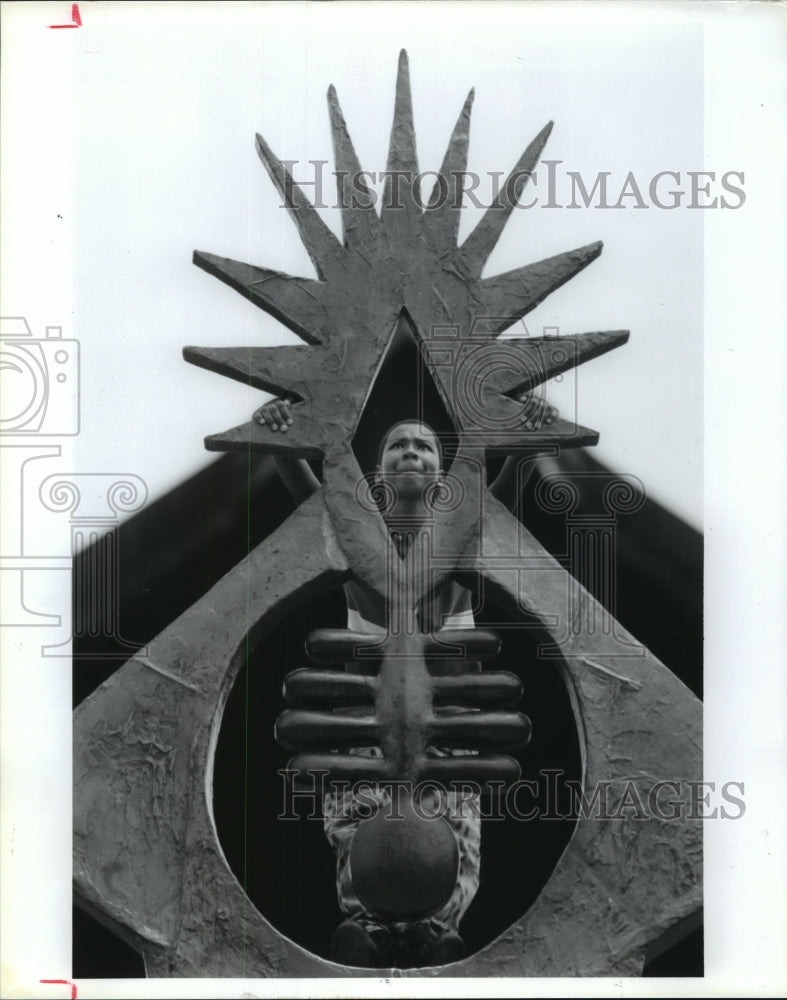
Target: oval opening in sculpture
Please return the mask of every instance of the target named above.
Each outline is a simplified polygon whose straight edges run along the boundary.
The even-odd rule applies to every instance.
[[[315,954],[326,957],[331,936],[343,918],[337,901],[334,856],[324,834],[318,796],[293,796],[291,787],[279,773],[292,755],[274,742],[274,722],[283,709],[282,682],[287,672],[308,664],[304,650],[305,635],[314,627],[344,627],[345,604],[341,589],[329,592],[287,616],[259,640],[233,686],[222,719],[213,766],[213,810],[219,840],[228,863],[256,908],[279,932]],[[576,821],[559,815],[570,812],[570,782],[581,778],[581,758],[576,724],[558,661],[537,659],[537,646],[549,638],[536,621],[519,628],[510,610],[488,602],[477,612],[477,624],[499,628],[503,641],[500,657],[488,668],[515,672],[523,681],[524,693],[520,709],[533,721],[531,745],[513,754],[521,762],[522,778],[518,788],[482,800],[482,854],[480,887],[459,928],[470,954],[480,950],[518,920],[537,899],[569,841]]]

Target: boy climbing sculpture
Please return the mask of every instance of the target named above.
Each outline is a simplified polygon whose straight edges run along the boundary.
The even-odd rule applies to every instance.
[[[329,94],[345,240],[339,244],[260,135],[257,150],[281,193],[317,270],[319,280],[295,278],[195,251],[194,262],[282,320],[311,346],[249,349],[186,348],[185,359],[277,395],[251,423],[207,439],[205,446],[219,450],[250,449],[272,453],[297,501],[320,491],[353,569],[346,585],[349,626],[372,623],[370,634],[427,634],[472,625],[470,592],[457,581],[457,569],[477,558],[485,493],[492,504],[506,493],[513,502],[517,455],[593,443],[597,433],[534,409],[531,391],[551,377],[624,343],[626,331],[501,341],[499,334],[599,255],[601,244],[586,246],[496,278],[482,279],[481,271],[550,133],[550,123],[526,149],[505,188],[507,196],[491,207],[461,248],[456,246],[472,93],[458,119],[435,190],[450,194],[420,208],[413,187],[418,174],[406,57],[401,58],[387,177],[380,215],[357,201],[361,172],[333,89]],[[509,758],[477,751],[502,749],[523,742],[523,724],[515,713],[449,715],[422,661],[424,650],[412,641],[408,650],[385,646],[373,716],[365,720],[296,712],[279,720],[278,739],[294,749],[315,751],[361,748],[372,729],[382,758],[366,761],[366,775],[375,780],[416,779],[426,774],[515,779],[519,767]],[[391,429],[382,446],[376,484],[392,493],[389,509],[363,508],[356,501],[363,476],[350,446],[372,383],[402,321],[411,328],[427,373],[434,380],[459,443],[450,476],[459,503],[444,508],[428,496],[441,485],[440,445],[432,430],[410,420]],[[458,922],[477,888],[477,831],[461,816],[465,829],[458,839],[461,873],[443,917],[419,950],[426,962],[461,955]],[[345,914],[354,914],[337,825],[325,827],[339,854],[339,893]],[[394,691],[412,684],[394,665],[406,659],[424,695],[404,710]],[[343,767],[356,778],[362,771],[361,759],[343,761],[327,754],[317,760],[336,777]],[[383,963],[390,950],[355,934],[352,947]],[[487,452],[507,458],[500,478],[487,487],[485,466]],[[436,747],[476,750],[458,765],[458,752],[435,761]],[[304,460],[323,457],[323,484],[319,483]],[[465,690],[465,705],[479,710],[480,686],[472,695]],[[337,957],[350,930],[345,929],[333,946]],[[489,709],[509,704],[504,692],[501,703],[487,702]]]
[[[465,952],[458,925],[476,893],[479,884],[481,823],[477,797],[463,798],[445,789],[440,803],[431,803],[443,812],[455,839],[457,862],[450,897],[425,917],[394,920],[369,910],[358,898],[351,873],[351,851],[364,809],[368,809],[369,793],[360,805],[352,792],[324,796],[325,833],[337,857],[337,891],[340,907],[346,919],[334,936],[329,954],[335,961],[364,967],[444,965],[462,958]],[[442,444],[432,428],[415,419],[398,421],[385,432],[380,445],[374,483],[384,494],[383,513],[399,557],[404,557],[429,529],[434,497],[444,479]],[[416,624],[420,632],[474,628],[472,592],[454,579],[447,579],[427,600],[420,603]],[[385,636],[391,623],[391,595],[377,594],[353,580],[343,584],[347,603],[347,628],[357,633]],[[305,460],[275,458],[279,473],[297,502],[301,502],[322,486]],[[274,432],[286,434],[294,422],[289,400],[276,398],[255,412],[254,419]],[[524,481],[510,457],[489,489],[493,497],[513,499]],[[526,397],[523,419],[534,429],[552,423],[558,412],[533,397]],[[481,665],[443,658],[429,663],[430,672],[445,676],[460,675]],[[390,817],[391,791],[384,786],[376,786],[372,794],[379,813]],[[431,746],[427,752],[434,756],[456,756],[473,751],[452,750]],[[526,742],[530,728],[523,718],[518,739],[512,732],[510,746]],[[377,746],[352,751],[372,757],[381,754]],[[347,670],[364,669],[361,661],[347,663]],[[462,712],[462,708],[442,707],[443,714]]]
[[[420,180],[407,58],[401,53],[385,184],[377,214],[333,87],[328,95],[343,232],[338,239],[260,135],[256,146],[313,263],[316,278],[294,276],[196,250],[193,262],[275,317],[305,342],[297,347],[185,347],[186,360],[298,405],[286,434],[254,420],[206,439],[206,448],[323,461],[322,483],[277,530],[77,708],[74,721],[74,896],[143,953],[148,976],[345,976],[359,970],[329,962],[286,937],[255,907],[222,852],[211,809],[213,758],[226,699],[250,649],[279,621],[317,595],[349,582],[390,601],[389,634],[326,629],[310,641],[311,659],[328,668],[359,659],[369,645],[383,655],[378,675],[334,670],[297,671],[287,679],[288,696],[299,705],[277,723],[278,736],[298,751],[292,767],[383,784],[396,781],[515,780],[517,763],[497,752],[522,737],[522,716],[501,709],[519,697],[502,673],[440,675],[426,668],[454,646],[463,665],[495,655],[495,637],[474,628],[421,630],[423,612],[434,596],[475,575],[510,614],[536,622],[571,695],[582,750],[584,794],[606,781],[615,796],[625,786],[701,778],[700,703],[650,651],[621,662],[621,643],[635,645],[618,622],[610,633],[586,625],[602,610],[486,487],[486,457],[595,444],[599,434],[565,419],[529,426],[522,397],[550,379],[625,343],[627,330],[501,340],[501,334],[600,255],[600,242],[486,278],[483,270],[549,138],[550,122],[528,146],[492,203],[460,246],[458,239],[473,93],[460,112],[428,204],[415,191]],[[639,975],[649,950],[682,933],[701,909],[702,829],[691,821],[612,822],[579,817],[569,844],[530,909],[484,950],[449,967],[448,975],[508,976]],[[412,542],[396,542],[384,511],[358,501],[363,475],[351,446],[380,366],[405,313],[458,443],[449,473],[454,503],[435,498],[427,532],[412,532]],[[380,906],[374,878],[364,880],[364,860],[388,834],[371,820],[351,834],[352,886],[363,899]],[[443,931],[407,945],[427,963],[456,958],[460,899]],[[374,936],[355,920],[362,932],[336,944],[364,960],[387,961]],[[358,717],[323,710],[342,703],[374,707]],[[448,835],[439,851],[458,843],[454,832],[434,823]],[[447,705],[475,708],[471,713],[445,714]],[[379,744],[380,756],[351,752]]]

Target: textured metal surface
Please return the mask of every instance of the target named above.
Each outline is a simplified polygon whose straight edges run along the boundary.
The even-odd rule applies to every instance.
[[[131,659],[76,709],[74,759],[74,874],[76,895],[144,955],[148,975],[178,976],[287,975],[296,967],[305,975],[318,975],[325,964],[282,937],[256,912],[224,859],[212,818],[210,776],[222,709],[245,655],[246,643],[284,612],[343,579],[348,574],[321,498],[317,495],[297,510],[292,518],[147,647],[147,656]],[[286,575],[278,571],[283,562],[290,568]]]
[[[75,722],[75,880],[77,894],[145,955],[149,976],[323,976],[364,974],[317,958],[281,936],[251,904],[224,859],[210,815],[210,763],[224,703],[239,666],[249,623],[263,632],[280,609],[346,577],[348,570],[319,494],[300,507],[292,519],[151,644],[146,660],[131,660],[77,710]],[[648,946],[689,919],[701,906],[701,820],[624,817],[613,819],[580,818],[574,836],[537,902],[514,926],[484,950],[447,970],[450,975],[513,976],[638,974]],[[701,704],[666,667],[649,654],[622,660],[612,637],[558,634],[551,628],[562,657],[583,746],[583,787],[589,795],[597,781],[609,781],[613,807],[633,782],[646,802],[648,790],[659,780],[700,780]],[[522,600],[527,611],[566,622],[571,612],[565,573],[500,505],[488,498],[478,568],[488,585],[513,609]],[[507,554],[514,551],[530,566],[524,588]],[[425,775],[442,780],[452,760],[433,760]],[[286,558],[291,570],[281,575],[276,568]],[[473,761],[466,761],[462,773],[472,778]],[[377,775],[376,761],[368,760],[370,779]],[[239,599],[249,589],[250,609]],[[593,610],[594,600],[585,594],[586,610]]]
[[[492,205],[461,247],[457,246],[458,224],[456,173],[466,169],[469,98],[450,140],[441,175],[447,198],[438,182],[432,207],[422,208],[413,186],[418,170],[407,61],[401,56],[386,180],[380,217],[358,191],[348,190],[348,178],[357,176],[360,167],[333,89],[328,94],[345,243],[338,241],[261,136],[257,138],[258,152],[284,199],[321,279],[308,280],[196,251],[194,261],[274,316],[313,347],[185,348],[186,360],[256,387],[298,399],[296,420],[287,435],[273,435],[253,421],[206,439],[209,450],[247,449],[312,457],[319,454],[338,458],[347,448],[359,421],[371,380],[390,342],[402,310],[406,311],[454,427],[492,451],[506,453],[537,445],[577,446],[596,443],[597,433],[560,419],[548,428],[533,431],[523,427],[524,405],[505,395],[519,388],[533,389],[562,370],[578,365],[626,341],[626,331],[560,336],[564,360],[546,362],[543,338],[497,342],[498,335],[598,257],[602,243],[595,243],[483,280],[480,274],[552,129],[548,125],[526,150],[503,189],[513,195]],[[500,385],[496,357],[505,351],[508,382]],[[486,390],[481,413],[471,396],[480,383]],[[470,354],[479,365],[464,376]],[[485,363],[477,349],[485,346],[492,348]]]
[[[491,206],[461,248],[457,246],[458,212],[445,198],[422,211],[407,184],[388,183],[382,214],[350,205],[343,211],[344,243],[335,237],[261,137],[257,151],[286,202],[320,280],[295,278],[198,252],[194,260],[285,323],[309,345],[238,352],[188,347],[186,359],[235,378],[296,396],[297,419],[287,435],[275,435],[253,422],[208,439],[209,448],[240,448],[325,458],[323,491],[303,504],[288,521],[150,645],[146,658],[133,658],[75,712],[74,878],[77,897],[143,953],[151,976],[293,977],[362,975],[309,954],[276,931],[254,908],[225,861],[211,816],[211,764],[225,702],[249,642],[263,634],[280,616],[351,575],[389,598],[409,587],[407,611],[452,573],[475,573],[512,612],[539,618],[572,698],[583,754],[583,787],[588,794],[603,780],[620,805],[632,786],[643,792],[660,780],[700,779],[701,718],[699,701],[652,655],[620,657],[622,628],[605,635],[584,625],[599,608],[484,489],[486,452],[508,453],[543,444],[563,447],[595,441],[596,433],[563,420],[537,432],[521,426],[525,408],[507,395],[522,386],[535,387],[564,361],[543,359],[554,346],[537,340],[501,345],[496,336],[596,257],[601,245],[591,245],[495,278],[479,277],[511,211],[511,203]],[[570,844],[534,906],[493,944],[446,971],[449,975],[557,976],[638,974],[648,946],[688,922],[701,906],[701,828],[698,820],[644,820],[626,814],[616,819],[580,819]],[[359,504],[356,489],[362,477],[350,447],[372,381],[404,309],[461,443],[452,469],[453,500],[435,512],[428,551],[400,561],[380,513]],[[418,174],[406,56],[401,55],[388,169]],[[400,770],[413,767],[424,741],[425,716],[407,710],[411,733],[395,743],[385,722],[400,708],[379,705],[383,749]],[[559,338],[576,365],[625,340],[623,332]],[[334,91],[328,99],[338,172],[359,166]],[[461,111],[444,160],[444,172],[465,169],[471,96]],[[524,152],[510,181],[517,193],[544,146],[548,126]],[[441,777],[456,764],[447,759],[429,761],[424,773]],[[490,363],[473,370],[474,350],[486,344]],[[500,346],[505,354],[503,372],[491,361]],[[463,764],[464,775],[485,764],[481,758]],[[412,694],[406,676],[398,690],[406,701]]]

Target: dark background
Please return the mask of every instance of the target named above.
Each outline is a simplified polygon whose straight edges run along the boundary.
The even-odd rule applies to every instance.
[[[123,663],[129,648],[151,640],[212,586],[295,509],[269,458],[232,454],[220,458],[75,558],[74,704],[81,701]],[[228,700],[216,754],[214,777],[214,811],[221,844],[229,863],[255,905],[278,929],[308,949],[323,955],[341,917],[336,898],[333,854],[316,820],[277,821],[285,793],[277,772],[290,756],[273,742],[273,722],[282,710],[281,683],[287,671],[306,664],[302,640],[313,626],[345,627],[345,607],[341,590],[326,595],[282,621],[252,650]],[[617,519],[617,619],[697,694],[702,695],[702,535],[648,499],[638,512]],[[573,829],[572,820],[519,822],[484,820],[481,887],[461,925],[470,952],[486,945],[527,910],[546,882]],[[580,778],[580,762],[576,728],[565,688],[554,661],[539,660],[534,653],[539,635],[532,629],[502,629],[503,649],[493,668],[518,672],[524,683],[523,709],[533,722],[533,740],[519,755],[525,779],[544,769],[563,769],[567,778]],[[444,409],[405,342],[390,355],[370,397],[353,445],[363,468],[372,468],[381,432],[395,420],[417,414],[441,431],[451,430]],[[142,958],[84,912],[73,909],[73,977],[144,977]],[[90,576],[107,557],[116,563],[119,585],[115,598],[99,589],[100,600],[117,602],[97,617],[115,620],[114,635],[89,634],[77,596],[90,590]],[[559,559],[566,550],[566,516],[546,514],[533,499],[542,466],[526,485],[520,504],[528,529]],[[702,930],[697,930],[646,965],[645,976],[702,976],[703,968]],[[549,471],[608,473],[584,448],[550,459]],[[601,485],[584,481],[578,514],[599,512]],[[477,617],[478,623],[510,621],[504,610],[485,602]],[[490,478],[500,463],[490,460]],[[580,581],[594,591],[591,579]]]

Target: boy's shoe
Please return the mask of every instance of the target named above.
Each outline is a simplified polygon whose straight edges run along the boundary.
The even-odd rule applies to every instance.
[[[372,927],[372,933],[358,921],[348,919],[339,926],[333,936],[329,951],[329,959],[339,964],[360,968],[421,968],[442,966],[457,962],[466,957],[466,948],[462,939],[456,931],[446,929],[441,932],[425,923],[417,924],[396,935],[383,928]]]
[[[346,920],[336,930],[331,941],[329,952],[329,959],[336,963],[349,966],[364,968],[374,968],[379,967],[380,954],[376,945],[367,931],[360,923],[352,920]]]
[[[460,960],[466,956],[466,948],[462,939],[458,933],[443,926],[423,922],[410,927],[401,935],[399,947],[398,964],[404,968],[422,968],[446,965]]]
[[[461,960],[466,957],[466,947],[458,932],[447,930],[436,940],[427,957],[426,965],[436,967],[450,964]]]

